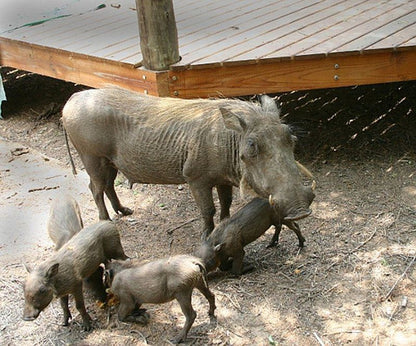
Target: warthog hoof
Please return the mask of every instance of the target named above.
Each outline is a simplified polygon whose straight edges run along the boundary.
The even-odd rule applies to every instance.
[[[86,320],[84,323],[83,321],[83,327],[84,331],[90,331],[92,330],[92,326],[90,321],[87,322]]]
[[[273,241],[268,242],[270,243],[266,246],[266,248],[270,248],[274,247],[278,245],[277,241],[271,240]]]
[[[142,308],[138,308],[136,307],[130,315],[130,316],[133,321],[133,322],[141,324],[146,325],[150,319],[150,317],[149,313],[147,313],[146,309]]]
[[[120,209],[118,210],[123,216],[127,216],[133,214],[133,210],[129,209],[131,208],[125,207],[120,207]]]

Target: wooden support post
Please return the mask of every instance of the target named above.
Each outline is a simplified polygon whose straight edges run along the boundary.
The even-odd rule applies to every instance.
[[[178,38],[176,24],[173,7],[172,0],[136,0],[137,11],[140,37],[140,45],[143,58],[143,64],[146,69],[159,71],[168,70],[170,65],[175,63],[180,60],[178,45]]]

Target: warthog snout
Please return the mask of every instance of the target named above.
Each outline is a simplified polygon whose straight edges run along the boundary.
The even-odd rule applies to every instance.
[[[285,221],[294,221],[299,220],[305,218],[310,215],[312,211],[309,207],[315,197],[313,190],[315,186],[313,183],[311,187],[303,187],[301,190],[300,197],[291,199],[289,203],[287,199],[277,199],[270,195],[269,200],[270,205],[275,209],[277,214],[280,215],[281,219]]]
[[[37,309],[33,308],[29,308],[28,310],[27,306],[24,311],[23,318],[24,321],[32,321],[36,319],[39,315],[41,311]]]
[[[296,221],[305,218],[311,214],[312,212],[312,210],[308,208],[309,209],[307,209],[300,208],[296,210],[291,210],[288,215],[283,218],[284,221]]]
[[[37,317],[33,316],[23,316],[23,320],[26,321],[32,321],[36,319],[38,317],[36,316]]]

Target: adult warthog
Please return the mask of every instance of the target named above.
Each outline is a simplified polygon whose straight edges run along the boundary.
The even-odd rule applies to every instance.
[[[217,188],[221,209],[220,219],[228,217],[232,198],[232,186],[242,185],[250,188],[261,197],[269,198],[283,220],[289,221],[304,218],[311,213],[309,207],[314,197],[312,189],[304,186],[294,156],[295,137],[291,133],[289,127],[280,121],[278,108],[270,97],[262,96],[261,105],[232,99],[202,100],[187,100],[147,96],[120,89],[96,89],[75,93],[63,108],[63,124],[90,177],[90,188],[99,211],[99,219],[109,219],[103,196],[104,191],[116,212],[125,215],[131,214],[133,210],[121,205],[114,189],[114,182],[118,169],[133,183],[172,184],[188,183],[203,217],[205,234],[209,234],[214,227],[213,217],[215,212],[212,194],[213,186]]]

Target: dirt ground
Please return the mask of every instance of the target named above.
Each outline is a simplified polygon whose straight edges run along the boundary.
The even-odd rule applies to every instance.
[[[316,198],[312,205],[313,215],[299,222],[307,245],[300,252],[294,232],[283,230],[278,247],[266,249],[272,230],[246,248],[246,259],[255,265],[255,270],[238,278],[218,271],[209,275],[209,284],[217,299],[217,324],[209,323],[208,303],[198,291],[193,294],[193,304],[198,315],[188,335],[187,344],[198,345],[371,345],[416,345],[416,188],[416,82],[392,84],[277,94],[286,122],[291,124],[299,139],[296,156],[317,178]],[[145,326],[117,322],[113,313],[98,308],[92,298],[87,296],[87,308],[94,321],[94,331],[83,332],[81,319],[72,302],[73,322],[69,327],[61,326],[62,312],[57,299],[33,322],[21,321],[23,302],[22,285],[25,275],[21,262],[38,263],[52,255],[53,245],[46,242],[29,253],[18,254],[12,259],[0,261],[0,339],[6,345],[59,345],[63,344],[108,345],[167,344],[183,325],[184,318],[176,301],[158,306],[147,305],[151,318],[149,324]],[[130,256],[151,259],[182,253],[192,253],[200,242],[201,222],[198,211],[187,186],[167,186],[135,185],[131,191],[121,176],[117,180],[117,190],[123,203],[136,211],[132,216],[117,219],[126,253]],[[0,121],[0,136],[56,160],[70,173],[69,163],[59,120],[61,107],[71,94],[83,87],[32,74],[1,68],[8,100],[2,107],[5,120]],[[85,190],[81,208],[86,225],[94,222],[98,216],[90,194]],[[232,212],[243,206],[244,202],[236,189]],[[73,152],[78,169],[83,168],[77,154]],[[10,202],[19,198],[10,191]]]

